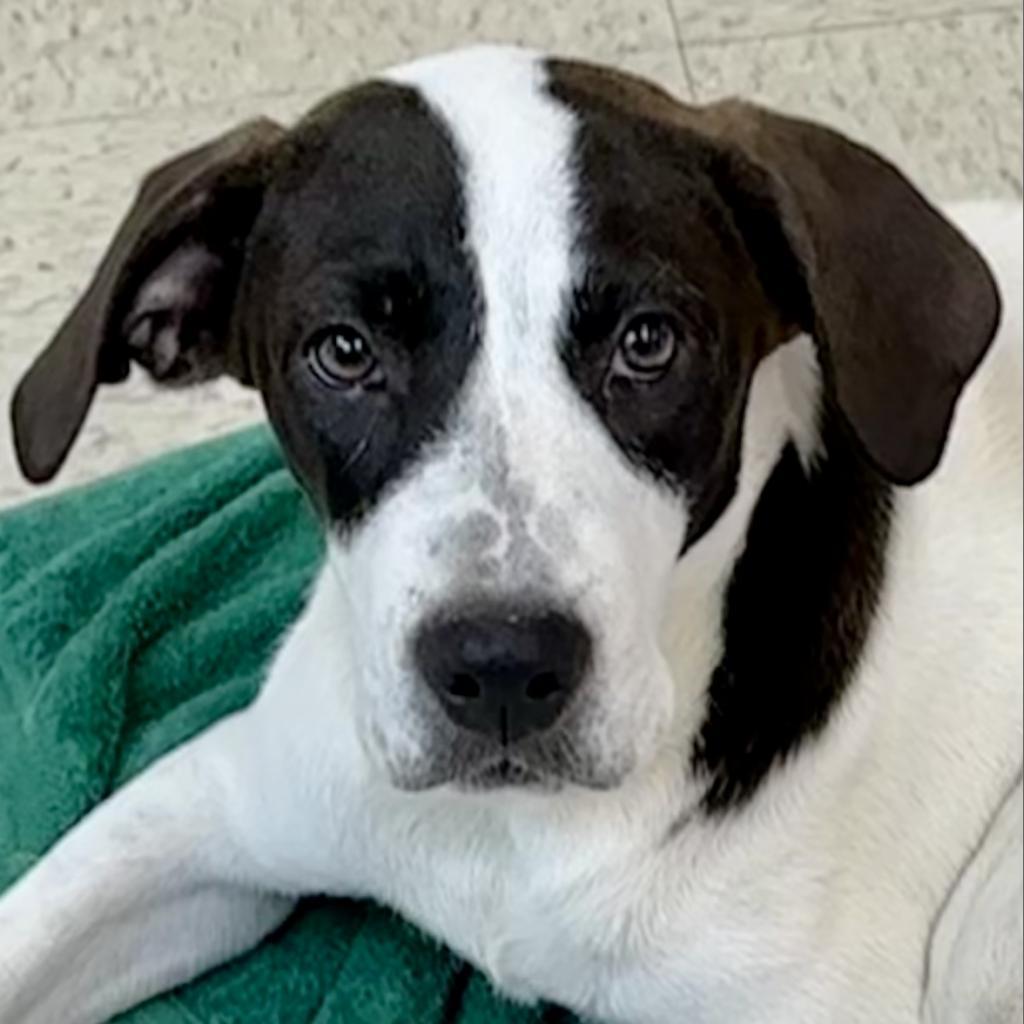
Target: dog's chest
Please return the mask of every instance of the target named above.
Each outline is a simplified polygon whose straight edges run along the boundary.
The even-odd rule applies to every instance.
[[[817,887],[804,866],[761,870],[761,858],[737,858],[703,835],[695,844],[655,842],[612,824],[601,828],[573,828],[563,821],[561,832],[518,837],[486,814],[461,816],[418,816],[397,827],[391,814],[380,818],[375,877],[369,883],[375,894],[483,970],[498,989],[515,1000],[555,1000],[595,1019],[643,1024],[673,1020],[684,1011],[688,1020],[719,1019],[724,1007],[735,1021],[778,1020],[761,1011],[786,999],[786,1012],[799,1014],[806,998],[818,1000],[823,984],[808,983],[824,960],[811,943],[820,932],[815,921]],[[764,847],[764,858],[774,860],[777,851]],[[390,850],[386,863],[378,856],[382,847]]]

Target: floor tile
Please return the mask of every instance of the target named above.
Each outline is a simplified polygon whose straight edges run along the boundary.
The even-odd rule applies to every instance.
[[[263,92],[301,87],[312,71],[301,32],[302,12],[300,0],[277,0],[273,3],[223,2],[216,0],[4,0],[0,28],[0,126],[7,127],[202,102],[209,102]]]
[[[830,124],[873,146],[903,168],[927,192],[935,197],[1020,196],[1022,191],[1022,127],[1020,21],[1019,15],[990,15],[906,24],[900,30],[878,29],[822,33],[789,39],[686,47],[687,60],[701,101],[735,94]]]
[[[668,50],[676,45],[672,20],[665,0],[532,0],[519,4],[415,0],[286,0],[268,4],[218,0],[5,0],[0,18],[0,129],[109,114],[121,115],[157,108],[170,108],[293,90],[331,91],[370,72],[422,54],[474,42],[515,42],[562,53],[608,59],[636,53]]]
[[[518,3],[499,3],[488,0],[391,0],[385,3],[368,4],[363,0],[320,0],[310,3],[306,26],[327,49],[334,42],[339,53],[359,52],[362,63],[378,66],[461,45],[480,43],[512,43],[539,48],[549,52],[609,59],[624,54],[668,49],[675,45],[673,22],[665,0],[524,0]]]

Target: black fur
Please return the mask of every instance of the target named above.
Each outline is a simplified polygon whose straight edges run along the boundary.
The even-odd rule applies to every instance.
[[[569,313],[563,357],[572,379],[628,458],[688,497],[690,525],[685,542],[690,547],[713,525],[733,495],[737,478],[743,414],[750,377],[769,341],[771,305],[762,288],[759,273],[716,177],[721,160],[714,148],[697,135],[646,119],[635,108],[621,109],[577,84],[575,66],[555,62],[551,67],[551,92],[576,114],[575,165],[577,188],[579,279]],[[632,316],[656,310],[673,321],[682,344],[670,371],[656,382],[609,377],[608,369],[618,334]]]
[[[753,511],[744,549],[734,569],[726,596],[723,623],[724,649],[708,690],[706,718],[692,753],[692,766],[708,780],[703,809],[713,814],[741,804],[752,795],[771,767],[823,728],[854,675],[874,617],[883,580],[890,519],[891,488],[853,449],[828,413],[824,429],[825,455],[806,473],[792,444],[786,446]]]
[[[242,322],[254,360],[253,375],[291,464],[324,516],[347,528],[364,515],[442,427],[477,347],[482,301],[464,241],[465,222],[459,161],[445,129],[414,90],[390,84],[374,84],[351,90],[317,110],[294,131],[275,171],[250,243],[247,266],[259,269],[243,279]],[[328,387],[310,372],[305,345],[316,330],[338,323],[353,325],[368,339],[385,373],[383,386],[346,392]]]

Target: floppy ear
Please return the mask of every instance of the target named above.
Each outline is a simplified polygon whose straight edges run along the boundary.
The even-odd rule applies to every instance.
[[[770,287],[816,340],[827,381],[842,414],[871,461],[892,482],[911,485],[930,475],[940,460],[958,396],[986,352],[998,325],[1001,305],[995,283],[982,258],[895,168],[868,150],[823,127],[777,115],[740,101],[725,101],[706,110],[712,134],[738,157],[742,214],[751,229],[745,233]]]
[[[227,333],[245,240],[261,204],[271,152],[284,133],[281,127],[265,119],[248,123],[157,168],[147,176],[86,291],[49,344],[31,366],[15,391],[11,411],[15,448],[23,474],[35,483],[48,480],[57,472],[80,429],[98,384],[124,380],[134,358],[158,381],[183,385],[228,371],[241,378],[246,374],[240,360],[226,349]]]

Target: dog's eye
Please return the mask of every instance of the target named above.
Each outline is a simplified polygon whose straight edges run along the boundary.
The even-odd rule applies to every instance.
[[[614,359],[613,370],[622,375],[649,380],[655,379],[667,372],[676,355],[679,344],[677,330],[668,317],[656,314],[643,314],[632,319],[621,334]]]
[[[350,325],[332,325],[315,333],[307,344],[307,359],[313,371],[322,382],[333,387],[367,386],[379,382],[381,376],[379,364],[368,342],[360,332]]]

